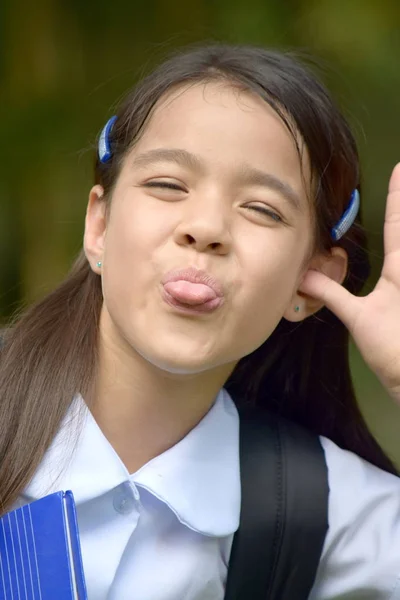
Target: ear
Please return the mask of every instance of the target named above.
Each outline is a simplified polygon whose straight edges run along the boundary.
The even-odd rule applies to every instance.
[[[316,270],[321,272],[331,279],[341,284],[344,280],[346,276],[348,267],[348,257],[346,252],[343,248],[337,247],[333,247],[328,253],[316,255],[310,262],[306,270],[303,274],[298,288],[292,298],[291,301],[284,314],[284,318],[292,322],[299,322],[318,311],[324,306],[322,302],[302,292],[301,288],[301,284],[306,275],[309,270]]]
[[[103,257],[105,243],[106,223],[106,203],[104,197],[104,190],[100,185],[96,185],[91,190],[89,194],[89,199],[86,213],[84,239],[84,251],[93,271],[100,274],[101,269],[97,266],[97,262],[102,261]]]

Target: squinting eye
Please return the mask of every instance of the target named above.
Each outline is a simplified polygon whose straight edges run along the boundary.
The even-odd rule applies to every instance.
[[[182,187],[177,184],[171,182],[155,181],[149,181],[144,184],[144,187],[153,188],[159,188],[172,190],[177,191],[186,192],[186,190]]]
[[[282,218],[275,212],[267,208],[259,205],[251,205],[246,208],[248,208],[257,212],[259,212],[268,216],[277,222],[282,222]]]

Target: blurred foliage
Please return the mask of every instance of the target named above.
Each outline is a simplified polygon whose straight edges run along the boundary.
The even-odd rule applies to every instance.
[[[2,0],[0,7],[0,208],[0,318],[6,320],[16,308],[43,295],[63,277],[80,247],[87,193],[91,182],[93,140],[110,114],[115,103],[135,81],[174,48],[198,41],[222,41],[257,44],[295,50],[312,62],[335,96],[356,130],[364,169],[364,220],[369,233],[373,269],[372,286],[378,275],[382,254],[382,227],[387,183],[392,167],[400,158],[400,129],[399,108],[400,86],[400,2],[396,0],[184,0],[123,0],[87,2],[80,0]],[[382,444],[399,460],[400,412],[390,402],[353,348],[352,361],[357,389],[367,418]]]

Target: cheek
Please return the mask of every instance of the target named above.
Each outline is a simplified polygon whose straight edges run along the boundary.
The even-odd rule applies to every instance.
[[[280,321],[285,311],[292,301],[302,270],[302,265],[306,250],[306,246],[302,247],[288,236],[287,244],[281,244],[276,240],[276,244],[259,244],[253,243],[252,248],[242,256],[242,266],[241,271],[244,275],[235,298],[233,298],[234,312],[237,316],[235,330],[235,337],[245,348],[245,352],[249,353],[258,347],[269,337]]]
[[[154,226],[145,211],[137,211],[133,203],[123,209],[115,210],[110,219],[107,229],[105,241],[104,263],[102,276],[104,301],[107,307],[117,320],[129,315],[132,309],[140,310],[147,305],[148,299],[146,292],[154,280],[155,265],[154,260],[154,249],[159,245],[162,234],[159,228]]]
[[[245,283],[255,299],[268,295],[270,301],[292,294],[296,286],[306,251],[306,243],[299,244],[298,240],[300,236],[289,231],[284,235],[279,231],[269,232],[265,236],[261,235],[252,238],[251,243],[247,243],[243,249],[241,270],[245,277]]]
[[[119,199],[118,205],[111,216],[106,235],[105,244],[105,268],[112,277],[111,270],[123,280],[127,276],[131,281],[143,274],[150,273],[154,264],[155,256],[163,246],[172,226],[165,217],[151,203],[144,200],[139,201],[127,195],[125,199]]]

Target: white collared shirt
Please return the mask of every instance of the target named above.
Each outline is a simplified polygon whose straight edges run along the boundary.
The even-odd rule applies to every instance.
[[[239,525],[240,504],[239,415],[227,391],[222,389],[211,409],[195,428],[174,446],[150,461],[135,473],[130,474],[97,425],[89,410],[85,408],[83,429],[73,452],[75,416],[74,407],[83,400],[76,400],[34,477],[21,498],[22,504],[59,490],[72,490],[76,501],[84,567],[89,600],[223,600],[229,559],[233,536]],[[316,581],[309,600],[400,600],[400,479],[383,472],[321,437],[327,461],[330,490],[329,509],[329,528]]]

